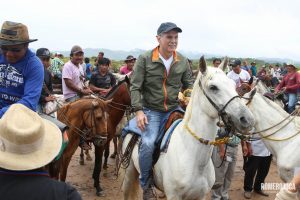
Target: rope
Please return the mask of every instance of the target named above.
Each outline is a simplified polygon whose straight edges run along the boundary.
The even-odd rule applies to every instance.
[[[128,144],[123,154],[122,149],[122,142],[120,142],[120,148],[118,148],[118,151],[116,163],[116,176],[118,176],[120,168],[127,169],[130,163],[131,158],[133,150],[137,141],[138,141],[139,136],[135,134],[134,133]]]
[[[188,126],[189,125],[184,124],[184,128],[187,129],[190,134],[197,140],[201,143],[207,145],[212,145],[216,146],[217,145],[224,144],[228,143],[228,142],[230,138],[231,137],[225,137],[217,139],[214,141],[210,141],[197,136],[196,133],[191,130]]]

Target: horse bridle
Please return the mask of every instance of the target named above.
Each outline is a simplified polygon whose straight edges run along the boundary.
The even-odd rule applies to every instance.
[[[65,114],[67,111],[62,112],[61,114],[63,118],[66,122],[68,127],[70,128],[74,128],[75,132],[76,133],[86,141],[90,138],[85,137],[91,132],[93,133],[93,130],[95,130],[95,137],[93,137],[97,140],[100,140],[107,139],[108,134],[107,133],[105,137],[101,136],[98,136],[96,133],[96,120],[94,111],[95,109],[95,107],[92,103],[92,107],[90,112],[90,116],[94,119],[91,123],[91,127],[93,128],[87,128],[87,127],[83,130],[82,130],[76,126],[72,125]],[[94,127],[93,125],[94,123]]]
[[[202,90],[204,95],[215,109],[217,110],[219,118],[219,122],[221,118],[226,128],[230,128],[228,129],[232,130],[234,124],[233,123],[228,115],[225,111],[226,107],[235,99],[241,97],[238,95],[234,96],[221,108],[217,105],[216,104],[207,94],[204,89],[201,83],[201,80],[199,80],[199,86]]]
[[[99,135],[97,133],[96,120],[95,111],[95,107],[92,103],[92,107],[90,111],[89,115],[91,119],[91,122],[90,127],[86,127],[86,132],[84,131],[86,136],[90,135],[88,134],[91,133],[92,133],[94,140],[107,140],[108,135],[107,133]],[[88,138],[86,139],[91,139],[89,138]],[[106,136],[101,136],[104,135]]]

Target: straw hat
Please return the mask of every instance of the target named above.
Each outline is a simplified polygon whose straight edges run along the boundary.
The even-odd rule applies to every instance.
[[[21,23],[6,21],[5,21],[2,26],[0,34],[0,45],[15,45],[28,43],[33,42],[38,40],[36,39],[30,39],[29,36],[27,26]]]
[[[62,143],[62,136],[58,127],[50,121],[43,119],[35,112],[21,104],[12,104],[10,107],[0,120],[0,167],[11,170],[30,170],[39,168],[51,162],[59,153]]]

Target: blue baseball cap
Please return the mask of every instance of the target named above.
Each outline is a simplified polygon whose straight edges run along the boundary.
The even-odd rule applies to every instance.
[[[159,35],[163,33],[170,32],[168,31],[174,30],[180,33],[182,32],[182,29],[178,27],[175,23],[169,22],[164,22],[166,23],[162,23],[159,27],[157,31],[157,35]]]

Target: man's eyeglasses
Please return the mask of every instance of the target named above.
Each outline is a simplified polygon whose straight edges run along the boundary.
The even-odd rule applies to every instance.
[[[8,52],[9,51],[14,53],[18,53],[22,51],[23,50],[23,46],[22,48],[10,48],[2,46],[0,47],[3,53],[4,52]]]

